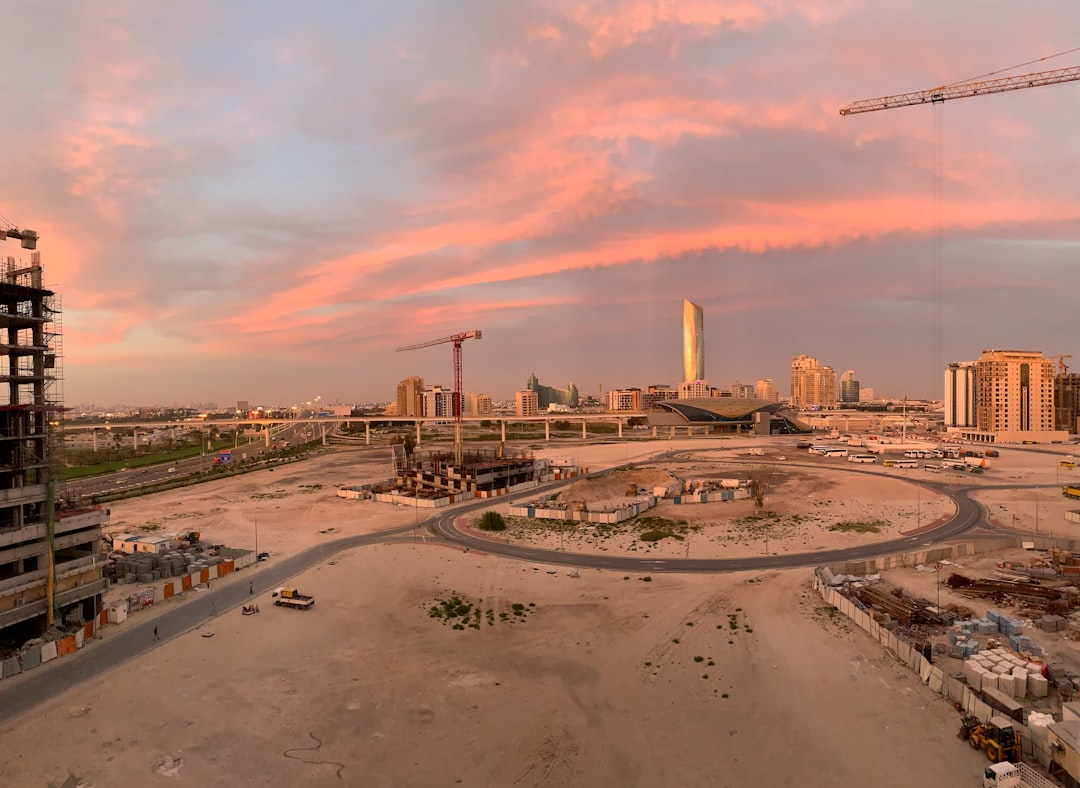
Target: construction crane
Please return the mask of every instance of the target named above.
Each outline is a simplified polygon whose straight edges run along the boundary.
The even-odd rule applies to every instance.
[[[1056,359],[1060,376],[1061,375],[1065,375],[1068,371],[1068,367],[1065,363],[1064,359],[1071,359],[1073,354],[1057,354],[1047,356],[1048,359]]]
[[[452,394],[453,415],[455,420],[455,446],[454,453],[455,465],[461,467],[463,455],[462,438],[462,417],[463,413],[462,392],[462,343],[467,339],[482,339],[482,332],[478,330],[472,330],[421,343],[397,348],[398,352],[419,349],[441,344],[453,343],[454,387]]]
[[[23,248],[29,250],[36,250],[39,236],[36,231],[18,228],[14,224],[0,214],[0,241],[10,238],[20,240]]]
[[[970,97],[1063,83],[1080,80],[1080,66],[987,80],[960,83],[914,92],[857,101],[838,110],[842,116],[923,104],[939,104],[952,99]]]

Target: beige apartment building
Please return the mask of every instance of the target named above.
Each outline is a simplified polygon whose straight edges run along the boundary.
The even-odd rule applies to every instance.
[[[980,442],[1013,443],[1025,441],[1047,442],[1055,440],[1065,440],[1068,436],[1066,430],[1055,430],[1054,383],[1054,366],[1052,360],[1044,358],[1040,351],[986,350],[974,364],[974,377],[971,395],[975,420],[975,429],[961,427],[957,430],[963,439]]]
[[[780,399],[778,391],[772,379],[760,379],[754,383],[754,397],[760,399],[772,401],[776,401]]]
[[[621,390],[613,390],[608,392],[608,410],[614,412],[621,411],[640,412],[642,409],[642,391],[638,388],[632,388]]]
[[[424,382],[422,377],[413,376],[398,382],[394,415],[400,416],[417,417],[423,415]]]
[[[515,397],[516,405],[515,410],[516,416],[535,416],[539,415],[538,395],[536,391],[526,390],[516,392]]]
[[[791,367],[791,405],[802,408],[835,408],[837,403],[837,377],[834,369],[826,365],[820,365],[817,359],[802,354],[793,359]]]

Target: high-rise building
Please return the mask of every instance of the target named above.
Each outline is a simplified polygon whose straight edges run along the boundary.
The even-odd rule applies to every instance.
[[[420,377],[413,376],[398,382],[397,389],[395,415],[406,417],[418,417],[423,415],[424,380]]]
[[[629,388],[631,389],[613,390],[608,392],[608,411],[629,411],[638,412],[642,410],[642,391],[638,388]]]
[[[35,251],[28,262],[10,257],[0,263],[0,319],[4,339],[0,349],[0,437],[0,489],[4,490],[0,502],[0,643],[20,645],[44,634],[51,625],[75,626],[98,620],[106,581],[102,576],[102,525],[107,521],[108,511],[99,506],[63,510],[54,502],[65,498],[60,438],[54,423],[64,409],[56,382],[60,377],[58,305],[54,292],[43,288],[41,260]]]
[[[793,359],[791,367],[791,405],[803,408],[833,408],[836,404],[837,387],[835,371],[831,367],[820,365],[817,359],[802,354]]]
[[[464,405],[463,416],[470,417],[481,417],[493,415],[493,404],[492,399],[489,395],[483,394],[466,393],[462,396]]]
[[[730,391],[730,396],[734,398],[755,398],[755,386],[751,384],[744,384],[738,381],[737,381],[732,384]]]
[[[1054,364],[1035,351],[986,350],[975,363],[974,394],[976,431],[961,433],[969,440],[992,442],[1016,442],[1022,440],[1050,441],[1067,438],[1067,432],[1054,430]]]
[[[975,362],[953,362],[948,365],[945,371],[944,400],[944,427],[975,427]]]
[[[843,404],[855,404],[859,402],[860,382],[855,378],[855,374],[853,370],[846,370],[840,378],[839,402]]]
[[[515,411],[517,416],[535,416],[539,414],[539,410],[537,392],[532,390],[517,391],[515,395],[516,406]]]
[[[683,381],[687,383],[694,381],[702,381],[705,377],[705,357],[703,323],[703,308],[688,300],[684,300],[683,305]]]
[[[776,401],[780,399],[779,394],[772,379],[759,379],[754,386],[754,396],[757,398],[772,401]]]
[[[1080,374],[1067,372],[1056,375],[1055,380],[1055,428],[1073,433],[1078,433],[1078,419],[1080,419]]]
[[[642,409],[647,411],[650,410],[655,410],[659,407],[657,403],[678,398],[678,390],[666,384],[654,384],[648,386],[646,391],[642,395]]]

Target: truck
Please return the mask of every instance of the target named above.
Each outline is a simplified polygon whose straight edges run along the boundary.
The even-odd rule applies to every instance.
[[[283,606],[301,609],[306,609],[311,607],[315,604],[315,600],[314,596],[299,592],[296,588],[290,587],[279,587],[272,592],[272,598],[276,606]]]
[[[1075,499],[1080,499],[1080,487],[1069,485],[1062,487],[1062,495],[1065,497]]]
[[[1012,763],[1007,760],[986,766],[982,782],[983,788],[1056,788],[1057,784],[1042,775],[1031,766],[1025,763]]]
[[[999,457],[999,451],[995,449],[987,449],[983,452],[986,457],[995,458]]]

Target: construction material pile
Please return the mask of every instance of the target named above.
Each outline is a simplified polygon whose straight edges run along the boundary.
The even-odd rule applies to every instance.
[[[1052,587],[1026,582],[969,578],[963,575],[953,573],[947,578],[946,584],[958,594],[974,598],[987,598],[999,603],[1012,602],[1019,606],[1028,606],[1054,614],[1066,613],[1080,605],[1080,594],[1072,587]]]
[[[958,617],[953,610],[935,608],[929,602],[909,596],[903,589],[897,588],[888,589],[881,584],[868,585],[858,584],[852,587],[853,596],[863,605],[881,613],[885,613],[904,627],[920,624],[948,626]]]

